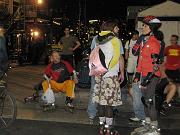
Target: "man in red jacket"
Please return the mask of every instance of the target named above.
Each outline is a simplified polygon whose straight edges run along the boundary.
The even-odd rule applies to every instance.
[[[53,52],[51,56],[51,63],[47,66],[45,70],[45,74],[48,78],[52,89],[54,92],[62,92],[66,93],[66,105],[70,107],[73,107],[72,102],[75,95],[74,94],[74,90],[75,84],[77,81],[75,70],[72,67],[68,62],[61,60],[60,61],[60,56],[58,52]],[[48,89],[49,85],[47,80],[46,80],[42,82],[42,87],[44,92]],[[73,80],[72,81],[71,76],[73,76]]]
[[[141,99],[145,107],[144,106],[146,118],[143,126],[139,128],[135,129],[133,133],[143,133],[143,135],[149,135],[147,134],[152,133],[155,135],[159,135],[158,129],[157,114],[155,107],[155,89],[156,85],[158,82],[160,77],[159,64],[159,56],[160,50],[161,48],[160,43],[155,36],[154,36],[161,24],[160,20],[153,16],[146,16],[143,20],[143,38],[140,43],[134,46],[133,48],[133,52],[137,54],[138,52],[138,62],[135,76],[134,81],[134,83],[139,83],[142,91],[142,95],[143,95]]]

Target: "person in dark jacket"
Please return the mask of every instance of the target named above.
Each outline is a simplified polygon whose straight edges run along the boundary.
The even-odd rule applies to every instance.
[[[5,31],[3,27],[0,27],[0,81],[2,78],[5,71],[6,73],[8,62],[8,57],[6,47],[6,41],[4,35]]]

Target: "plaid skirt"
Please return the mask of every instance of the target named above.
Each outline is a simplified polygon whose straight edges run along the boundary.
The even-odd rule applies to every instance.
[[[93,92],[92,101],[95,103],[97,103],[101,105],[112,106],[117,106],[122,105],[121,97],[120,84],[117,76],[112,76],[114,77],[105,77],[107,78],[99,77],[95,77],[94,94]]]

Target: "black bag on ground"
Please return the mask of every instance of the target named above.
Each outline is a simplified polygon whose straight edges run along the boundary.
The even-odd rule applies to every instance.
[[[80,65],[78,77],[78,87],[83,88],[90,88],[91,86],[91,77],[89,75],[89,60],[90,59],[87,58],[83,59],[80,63]]]

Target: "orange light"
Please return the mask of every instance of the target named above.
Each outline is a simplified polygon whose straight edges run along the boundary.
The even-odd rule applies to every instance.
[[[43,2],[43,0],[38,0],[37,2],[38,4],[42,4]]]
[[[31,34],[31,36],[38,37],[39,36],[39,32],[37,31],[32,31]]]
[[[35,37],[39,36],[39,32],[38,31],[34,31],[34,35]]]

